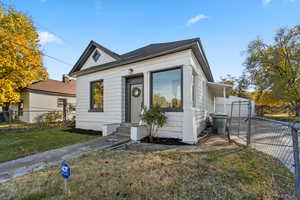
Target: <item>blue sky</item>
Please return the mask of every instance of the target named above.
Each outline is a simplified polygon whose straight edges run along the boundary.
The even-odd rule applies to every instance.
[[[300,23],[300,0],[183,0],[83,0],[5,0],[4,2],[12,5],[17,9],[26,13],[32,17],[41,37],[43,51],[48,55],[52,56],[72,65],[76,62],[91,39],[118,53],[124,53],[151,43],[172,41],[200,37],[204,46],[215,80],[227,74],[240,75],[244,68],[243,64],[245,57],[242,53],[247,47],[250,41],[259,37],[271,42],[275,32],[279,27],[286,26],[290,27]],[[72,66],[63,64],[45,56],[44,63],[52,79],[61,79],[62,74],[69,72]]]

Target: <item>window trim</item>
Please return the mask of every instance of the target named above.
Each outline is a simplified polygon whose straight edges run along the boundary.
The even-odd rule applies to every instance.
[[[64,102],[67,106],[67,100],[68,99],[64,98],[59,97],[58,99],[57,97],[57,108],[63,108],[64,106]],[[59,103],[60,99],[62,101],[62,105],[60,107]]]
[[[95,63],[96,62],[97,62],[101,56],[101,53],[96,49],[92,55],[92,57]],[[95,55],[98,54],[98,55],[95,59]]]
[[[90,100],[90,104],[88,112],[104,112],[104,80],[102,79],[98,79],[100,80],[95,80],[90,82],[90,94],[89,92]],[[102,110],[101,108],[99,109],[92,108],[93,99],[92,96],[92,84],[96,82],[102,82],[103,86],[103,106]]]
[[[150,74],[150,107],[154,106],[153,105],[153,73],[163,72],[168,71],[179,69],[180,69],[181,83],[181,107],[175,108],[161,108],[162,111],[167,112],[183,112],[183,66],[177,66],[177,67],[162,69],[163,70],[151,71]]]

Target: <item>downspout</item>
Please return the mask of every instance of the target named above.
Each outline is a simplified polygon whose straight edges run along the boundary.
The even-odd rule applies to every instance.
[[[224,104],[224,114],[228,113],[226,111],[226,87],[223,88],[224,102],[223,100]]]
[[[214,114],[216,111],[216,97],[214,95]]]

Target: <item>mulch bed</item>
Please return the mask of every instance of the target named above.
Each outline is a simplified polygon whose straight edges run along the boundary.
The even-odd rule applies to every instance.
[[[170,145],[187,145],[189,144],[183,143],[180,139],[170,138],[163,138],[153,137],[153,142],[151,143],[155,144]],[[150,143],[150,139],[149,136],[144,138],[140,141],[143,143]]]
[[[90,130],[75,128],[69,128],[71,129],[67,129],[63,130],[66,132],[77,133],[82,134],[97,135],[102,135],[102,132],[100,131]]]

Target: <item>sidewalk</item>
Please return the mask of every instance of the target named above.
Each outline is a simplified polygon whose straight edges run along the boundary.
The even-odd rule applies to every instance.
[[[40,153],[22,158],[16,160],[0,163],[0,183],[10,180],[16,177],[20,176],[56,165],[60,164],[64,160],[68,160],[79,156],[85,153],[98,150],[110,148],[130,141],[129,137],[117,135],[112,135],[110,136],[102,137],[85,142],[61,148]]]

